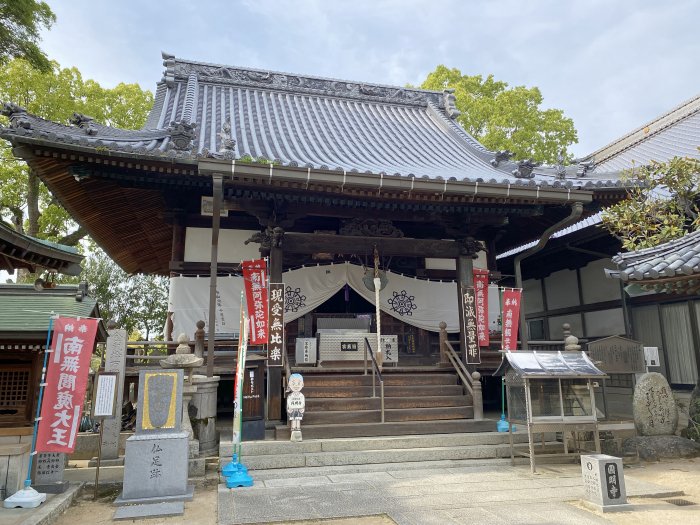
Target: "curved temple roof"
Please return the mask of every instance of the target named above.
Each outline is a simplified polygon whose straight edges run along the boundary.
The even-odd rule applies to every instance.
[[[26,268],[34,273],[39,268],[44,268],[68,275],[78,275],[82,269],[80,264],[84,257],[74,248],[31,237],[20,233],[14,230],[0,221],[0,270],[14,271],[19,268]]]
[[[143,130],[129,131],[101,125],[82,115],[76,115],[69,126],[43,120],[12,104],[6,104],[4,112],[11,120],[10,128],[0,128],[0,136],[10,140],[26,139],[71,144],[75,147],[95,149],[129,156],[172,159],[191,164],[203,157],[238,158],[325,170],[503,184],[533,184],[557,187],[597,188],[619,186],[619,181],[579,177],[575,170],[511,162],[503,152],[488,151],[454,121],[458,113],[451,90],[441,92],[353,82],[217,65],[178,59],[163,53],[165,69],[163,80],[158,84],[154,106]]]

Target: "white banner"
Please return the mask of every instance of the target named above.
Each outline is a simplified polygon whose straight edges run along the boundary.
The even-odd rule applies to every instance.
[[[456,283],[424,280],[386,271],[387,284],[380,294],[380,307],[382,311],[413,326],[432,331],[438,331],[440,321],[446,321],[448,332],[459,332],[459,324],[457,303],[458,299]],[[346,283],[369,303],[375,305],[374,291],[367,288],[364,283],[365,271],[362,266],[346,263],[310,266],[284,272],[283,277],[285,292],[285,324],[314,310],[342,289]],[[201,319],[208,323],[209,281],[208,277],[171,277],[169,308],[172,315],[174,337],[183,332],[193,337],[196,322]],[[243,287],[242,277],[219,277],[217,287],[216,334],[237,334],[240,303],[240,293]],[[491,329],[499,314],[496,292],[489,295],[496,299],[490,309]],[[366,268],[372,280],[373,268]]]

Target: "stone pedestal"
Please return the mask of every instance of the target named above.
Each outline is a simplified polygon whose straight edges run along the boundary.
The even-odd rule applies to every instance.
[[[183,390],[182,407],[182,430],[188,434],[188,477],[203,477],[205,473],[205,458],[200,456],[200,442],[195,437],[191,422],[189,413],[190,405],[193,396],[197,391],[197,386],[192,385],[188,382],[185,382]]]
[[[114,519],[132,519],[143,514],[144,509],[150,511],[147,515],[163,515],[160,511],[161,503],[180,502],[184,510],[184,501],[191,501],[193,497],[193,485],[187,485],[188,435],[184,432],[158,434],[134,435],[127,440],[125,462],[123,492],[113,503],[120,508],[115,512]]]
[[[0,436],[0,497],[9,497],[22,489],[27,473],[32,436],[30,428],[28,433],[25,433],[25,429],[18,429],[17,435]]]
[[[193,375],[193,383],[197,389],[192,397],[192,401],[190,405],[190,412],[194,433],[199,442],[200,456],[217,455],[219,438],[216,428],[217,395],[218,385],[220,380],[219,376],[208,377],[201,375]]]
[[[603,512],[630,510],[631,505],[627,504],[625,483],[623,470],[622,459],[602,454],[581,455],[581,465],[585,497],[585,504]]]

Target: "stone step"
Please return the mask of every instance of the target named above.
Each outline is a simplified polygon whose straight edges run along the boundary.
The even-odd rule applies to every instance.
[[[411,408],[424,408],[442,406],[468,406],[472,404],[471,396],[463,395],[456,396],[433,396],[411,397],[385,397],[385,409]],[[381,401],[379,397],[371,398],[306,398],[306,413],[322,410],[379,410],[381,405]]]
[[[488,432],[474,432],[467,433],[391,436],[325,439],[305,439],[301,442],[281,441],[252,441],[241,444],[244,456],[269,455],[277,455],[290,453],[327,452],[396,449],[447,447],[509,444],[508,433]],[[230,440],[220,442],[219,453],[221,457],[230,457],[232,453],[232,444]],[[517,432],[512,434],[514,443],[527,443],[528,439],[527,432]]]
[[[464,394],[462,385],[453,385],[449,384],[441,385],[390,386],[385,385],[384,392],[385,397],[414,397],[437,396],[455,396]],[[332,386],[305,386],[302,392],[306,399],[317,398],[331,398],[372,397],[373,391],[371,386],[346,386],[342,387]],[[377,383],[375,391],[377,397],[380,395],[380,388]]]
[[[398,436],[428,434],[445,434],[495,431],[496,421],[489,420],[457,419],[455,420],[414,421],[375,423],[351,423],[316,425],[306,425],[302,422],[302,433],[304,439],[348,438],[362,436]],[[289,440],[290,436],[289,426],[284,425],[275,426],[275,440]]]
[[[249,470],[259,470],[285,468],[318,467],[346,465],[360,465],[378,463],[398,463],[419,462],[423,463],[433,461],[474,459],[503,458],[510,457],[510,448],[508,444],[496,444],[494,445],[484,445],[449,447],[429,447],[423,448],[372,450],[361,450],[330,452],[314,452],[291,454],[249,456],[243,455],[243,462]],[[545,446],[545,451],[550,453],[561,448],[561,443],[550,443]],[[526,444],[519,444],[518,447],[526,447]],[[229,461],[225,460],[222,465]]]
[[[473,418],[473,406],[463,406],[439,407],[416,408],[385,409],[385,422],[446,420]],[[339,410],[333,411],[306,412],[304,416],[304,424],[313,425],[347,423],[362,423],[381,422],[381,410]]]
[[[452,373],[422,373],[418,374],[383,374],[384,386],[438,385],[454,385],[458,384],[458,379],[456,374]],[[372,378],[371,374],[365,375],[361,374],[317,374],[304,376],[304,382],[305,388],[309,387],[340,386],[371,386],[372,382]]]

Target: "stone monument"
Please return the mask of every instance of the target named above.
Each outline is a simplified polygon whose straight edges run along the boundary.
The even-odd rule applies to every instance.
[[[621,458],[601,454],[581,455],[581,467],[584,486],[585,504],[605,513],[613,511],[630,510],[632,506],[627,503],[623,467]]]
[[[630,455],[638,455],[641,459],[656,461],[661,458],[693,457],[700,454],[700,445],[688,439],[674,435],[678,425],[678,412],[671,388],[664,376],[659,373],[651,372],[641,376],[635,388],[633,399],[633,410],[635,426],[639,435],[625,441],[623,445],[623,454]]]
[[[217,402],[217,394],[220,377],[215,375],[211,377],[195,374],[192,381],[196,387],[196,391],[193,396],[190,408],[190,412],[194,433],[199,442],[200,455],[217,454],[219,445],[218,432],[216,428]],[[202,358],[204,352],[205,322],[201,320],[196,323],[194,356]]]
[[[120,449],[119,445],[122,420],[122,405],[124,386],[124,377],[127,348],[127,330],[117,328],[114,322],[110,321],[108,325],[108,334],[105,357],[104,372],[117,372],[116,417],[101,420],[103,427],[102,431],[101,454],[100,466],[123,466],[124,457],[119,455]],[[90,462],[89,466],[95,466],[97,462],[96,456]]]
[[[136,433],[127,440],[125,457],[123,491],[114,503],[118,507],[112,519],[132,519],[157,516],[183,515],[185,502],[193,499],[193,486],[188,484],[188,435],[182,428],[183,370],[144,370],[139,373],[139,384]]]
[[[36,454],[33,464],[32,487],[39,492],[56,494],[65,492],[68,486],[68,481],[64,480],[64,472],[66,461],[66,456],[64,453],[50,452],[41,452]]]
[[[291,433],[290,440],[298,442],[302,441],[302,435],[300,425],[305,409],[305,397],[301,392],[304,385],[302,374],[295,373],[290,375],[288,382],[288,386],[291,392],[287,397],[287,412],[288,418],[291,424]]]

